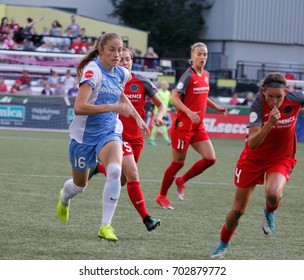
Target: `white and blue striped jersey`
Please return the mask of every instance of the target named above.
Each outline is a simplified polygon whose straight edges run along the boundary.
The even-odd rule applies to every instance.
[[[101,64],[99,59],[89,62],[84,69],[80,82],[80,86],[83,83],[88,83],[93,89],[88,101],[91,104],[101,105],[102,104],[119,104],[120,98],[130,74],[127,69],[119,66],[115,66],[112,72],[107,71]],[[105,112],[100,114],[90,115],[76,115],[69,128],[70,134],[70,138],[75,140],[79,143],[82,143],[88,145],[95,145],[99,143],[101,139],[110,133],[114,132],[122,134],[122,125],[118,118],[118,114],[114,112]]]

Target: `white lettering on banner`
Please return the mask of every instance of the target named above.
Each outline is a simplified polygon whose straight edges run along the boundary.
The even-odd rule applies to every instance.
[[[216,123],[217,120],[214,118],[205,118],[204,120],[204,124],[207,132],[225,133],[242,134],[246,134],[247,132],[247,126],[246,124],[230,123]]]

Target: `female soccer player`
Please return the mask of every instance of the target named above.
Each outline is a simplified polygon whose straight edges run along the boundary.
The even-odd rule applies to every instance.
[[[177,109],[177,113],[171,125],[172,157],[172,161],[165,171],[162,182],[160,192],[156,197],[156,201],[162,208],[173,209],[167,195],[168,191],[174,180],[176,173],[183,167],[186,157],[188,148],[190,144],[199,155],[203,158],[198,161],[182,176],[177,177],[176,180],[178,197],[182,200],[184,199],[184,191],[186,182],[190,179],[200,174],[215,163],[216,159],[215,151],[204,127],[203,121],[207,106],[225,114],[227,113],[226,108],[217,105],[208,98],[209,90],[209,73],[204,69],[208,56],[208,50],[206,45],[201,42],[196,42],[191,48],[191,64],[193,65],[186,70],[180,79],[172,93],[171,100]]]
[[[266,204],[264,210],[264,217],[262,227],[263,233],[268,236],[273,234],[275,230],[275,210],[278,209],[282,196],[284,188],[296,163],[295,153],[297,144],[296,140],[295,129],[297,117],[304,104],[304,96],[302,91],[294,92],[288,92],[286,80],[284,76],[278,73],[269,73],[263,80],[259,91],[250,109],[249,132],[245,142],[245,146],[236,165],[234,182],[236,186],[234,202],[231,209],[227,214],[225,223],[222,228],[220,236],[220,242],[211,255],[212,258],[219,258],[223,257],[229,247],[230,241],[239,223],[240,218],[244,214],[256,185],[264,183],[264,176],[266,179],[266,185],[265,190]]]
[[[118,240],[111,225],[111,221],[115,211],[120,194],[121,184],[120,180],[121,176],[122,156],[122,125],[118,118],[118,114],[129,116],[130,113],[134,117],[142,133],[147,136],[149,135],[149,130],[145,123],[136,113],[133,107],[123,93],[123,89],[130,76],[129,72],[124,68],[117,65],[121,59],[123,44],[121,37],[114,33],[106,33],[98,39],[93,48],[86,54],[77,67],[77,71],[80,82],[79,92],[74,105],[75,117],[70,127],[70,140],[69,154],[72,170],[73,178],[65,182],[64,186],[59,195],[59,199],[57,207],[57,216],[62,222],[67,223],[69,216],[69,208],[70,200],[76,195],[84,191],[87,185],[90,167],[96,164],[96,155],[99,160],[103,162],[107,173],[107,179],[105,183],[102,200],[103,203],[101,227],[97,236],[112,241]]]
[[[143,193],[141,189],[137,164],[144,145],[144,138],[133,117],[120,116],[119,117],[122,122],[124,127],[122,136],[123,144],[122,183],[123,186],[127,182],[127,191],[130,199],[133,205],[141,217],[148,231],[151,231],[160,225],[160,220],[153,218],[148,214]],[[147,95],[158,109],[158,113],[155,115],[154,120],[156,126],[163,125],[163,117],[166,111],[166,108],[158,95],[156,86],[148,79],[140,75],[137,75],[131,72],[133,61],[133,53],[125,47],[122,52],[121,60],[119,65],[125,67],[133,77],[128,81],[124,89],[125,94],[132,104],[143,120],[145,119],[145,100]],[[97,173],[101,173],[106,174],[103,164],[98,163],[97,166],[91,169],[91,177]]]

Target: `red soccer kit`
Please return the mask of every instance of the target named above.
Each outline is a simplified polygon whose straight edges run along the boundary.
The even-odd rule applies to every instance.
[[[210,139],[209,138],[205,130],[203,121],[205,116],[209,91],[209,73],[204,70],[202,75],[198,75],[194,69],[190,67],[184,73],[177,84],[175,91],[179,92],[181,100],[191,111],[197,112],[201,120],[200,124],[194,124],[188,116],[182,111],[178,110],[172,122],[171,131],[172,148],[179,151],[186,151],[191,143],[192,143]]]
[[[297,117],[304,104],[304,92],[300,91],[295,92],[290,92],[286,95],[282,104],[279,108],[281,117],[265,138],[261,145],[253,150],[249,148],[247,141],[245,142],[245,146],[236,165],[235,182],[236,186],[244,188],[264,183],[264,175],[269,173],[278,172],[284,175],[288,181],[289,175],[296,163],[295,153],[297,146],[297,141],[295,131]],[[267,104],[263,95],[259,93],[251,107],[250,114],[250,120],[248,127],[261,126],[268,121],[271,109]]]
[[[146,96],[153,97],[157,93],[157,89],[155,85],[147,78],[141,75],[137,75],[132,72],[132,80],[128,81],[124,89],[124,93],[128,98],[143,120],[145,119],[145,102]],[[119,116],[119,117],[123,124],[123,131],[122,138],[124,142],[128,142],[131,146],[133,150],[135,160],[137,163],[141,152],[144,145],[144,140],[140,129],[137,124],[135,119],[131,116],[129,117]],[[128,155],[127,151],[124,151],[124,155]]]

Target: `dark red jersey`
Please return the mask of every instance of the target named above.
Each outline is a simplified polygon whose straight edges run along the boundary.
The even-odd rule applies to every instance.
[[[264,140],[261,145],[253,150],[249,148],[247,141],[246,140],[245,147],[240,157],[241,158],[245,158],[267,160],[277,160],[289,157],[294,157],[297,146],[297,140],[295,132],[297,117],[304,104],[304,91],[297,91],[295,92],[290,92],[286,95],[282,104],[278,109],[280,110],[281,117],[273,127]],[[266,102],[263,95],[259,92],[250,110],[250,120],[248,127],[258,126],[262,127],[268,120],[271,109]]]
[[[153,97],[157,93],[157,89],[155,85],[147,78],[143,76],[132,73],[132,80],[128,81],[124,89],[125,94],[131,102],[134,107],[142,118],[144,121],[145,117],[145,102],[146,96]],[[132,139],[138,138],[142,138],[140,129],[137,124],[135,120],[132,116],[128,117],[120,116],[119,117],[123,124],[123,130],[122,139],[127,142]]]
[[[193,68],[188,68],[184,73],[178,82],[175,91],[179,92],[181,100],[191,111],[197,112],[200,117],[201,121],[199,124],[194,124],[188,116],[182,111],[178,110],[172,124],[172,128],[177,130],[188,131],[193,131],[203,127],[204,126],[203,121],[205,115],[210,86],[209,88],[209,73],[204,70],[202,74],[198,75]]]

